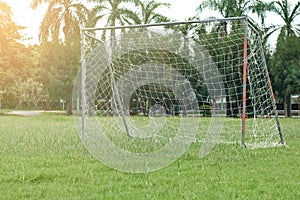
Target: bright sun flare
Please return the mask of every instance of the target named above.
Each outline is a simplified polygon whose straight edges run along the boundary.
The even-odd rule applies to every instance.
[[[35,10],[32,10],[30,6],[32,1],[33,0],[1,0],[10,6],[13,13],[13,19],[17,24],[18,25],[26,27],[24,31],[23,31],[25,38],[29,38],[28,43],[38,43],[38,35],[39,31],[40,23],[44,15],[46,7],[40,7]]]

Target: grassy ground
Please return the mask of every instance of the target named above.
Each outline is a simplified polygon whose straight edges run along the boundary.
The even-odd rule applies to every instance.
[[[213,151],[206,157],[202,159],[198,159],[199,144],[193,144],[186,154],[170,166],[159,171],[143,174],[132,174],[120,172],[104,166],[92,157],[83,146],[74,128],[73,118],[62,115],[46,114],[41,116],[27,117],[0,115],[0,199],[106,199],[247,199],[300,199],[300,119],[281,119],[284,136],[288,147],[281,148],[259,149],[251,150],[242,148],[238,145],[217,145]]]

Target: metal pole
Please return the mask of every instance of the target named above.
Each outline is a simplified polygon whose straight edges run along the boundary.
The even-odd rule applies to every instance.
[[[276,105],[275,99],[273,91],[271,82],[269,74],[267,67],[267,66],[265,63],[265,68],[267,76],[268,84],[270,88],[270,93],[271,95],[273,108],[275,109],[275,117],[277,128],[279,134],[280,140],[280,144],[284,145],[284,142],[281,128],[280,124],[277,110]],[[262,49],[262,44],[261,40],[259,40],[260,42],[261,47]],[[263,55],[264,61],[266,63],[265,58]]]
[[[247,80],[247,45],[248,41],[247,40],[248,22],[247,18],[245,18],[244,21],[244,55],[243,72],[243,98],[242,115],[242,146],[245,147],[245,141],[246,123],[246,100],[247,96],[246,92],[247,92],[246,88]]]
[[[114,94],[115,92],[116,101],[117,101],[116,103],[118,104],[120,113],[122,118],[126,133],[127,133],[127,136],[130,136],[130,134],[126,119],[123,109],[121,99],[119,95],[119,92],[117,86],[115,82],[114,74],[112,68],[112,63],[110,63],[109,66],[109,70],[111,75],[112,91]]]
[[[268,82],[270,89],[270,94],[271,92],[273,106],[275,110],[275,118],[278,131],[280,139],[280,144],[284,145],[284,142],[281,128],[278,116],[278,113],[276,107],[275,99],[274,94],[273,92],[271,83],[269,75],[267,68],[266,66],[267,78],[268,76]]]
[[[268,84],[270,88],[270,96],[271,94],[273,108],[275,109],[275,118],[278,131],[280,139],[280,142],[283,146],[284,144],[283,136],[282,132],[281,127],[279,120],[276,103],[273,90],[272,88],[272,84],[271,83],[269,74],[268,69],[266,62],[265,56],[263,52],[261,52],[261,55],[264,61],[265,65],[265,69],[267,77]],[[257,30],[253,24],[254,22],[248,19],[248,26],[250,26],[251,30],[251,31],[255,31],[256,34],[259,35],[259,42],[260,48],[262,51],[263,47],[262,42],[260,35],[260,32]]]
[[[166,22],[150,24],[138,24],[134,25],[116,26],[112,26],[95,28],[91,28],[87,27],[82,30],[88,31],[103,30],[111,29],[115,29],[134,28],[139,28],[148,27],[159,26],[178,25],[186,24],[199,23],[207,23],[219,21],[219,22],[224,21],[231,21],[244,19],[248,18],[245,16],[241,16],[243,17],[235,17],[216,19],[200,20],[188,21],[170,22]]]

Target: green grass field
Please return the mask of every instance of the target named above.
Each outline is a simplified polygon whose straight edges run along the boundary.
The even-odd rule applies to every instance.
[[[73,118],[62,115],[45,114],[41,116],[31,117],[10,116],[6,115],[0,116],[0,199],[73,199],[163,199],[244,199],[300,199],[300,119],[281,119],[284,137],[288,147],[250,150],[242,148],[238,145],[232,145],[218,144],[210,154],[201,160],[198,156],[200,144],[193,144],[185,154],[173,164],[159,171],[142,174],[123,173],[105,166],[91,156],[82,144],[74,126]]]

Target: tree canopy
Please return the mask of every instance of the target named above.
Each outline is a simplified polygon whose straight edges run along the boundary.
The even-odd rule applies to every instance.
[[[73,83],[77,70],[80,65],[80,26],[93,27],[100,23],[110,26],[130,24],[139,24],[172,21],[162,13],[158,12],[161,7],[170,8],[170,4],[152,0],[89,0],[85,1],[71,0],[33,0],[31,5],[34,10],[44,3],[48,7],[40,27],[39,38],[41,44],[31,45],[25,45],[22,31],[25,27],[20,26],[13,21],[13,14],[11,9],[7,4],[0,0],[0,91],[0,98],[4,99],[3,103],[5,107],[23,106],[18,103],[17,91],[23,86],[32,90],[38,90],[42,87],[43,92],[48,99],[64,99],[70,103]],[[197,9],[198,13],[189,19],[201,19],[201,12],[205,9],[217,11],[222,17],[231,17],[252,14],[256,15],[261,21],[260,25],[264,24],[267,12],[273,12],[282,18],[284,25],[275,24],[267,29],[267,35],[273,34],[278,30],[280,32],[274,53],[267,56],[268,63],[275,93],[279,102],[285,102],[288,108],[290,94],[299,93],[299,54],[299,39],[300,29],[299,24],[296,23],[300,16],[300,2],[290,4],[288,0],[279,0],[269,3],[259,0],[230,0],[226,1],[216,0],[205,0]],[[189,29],[194,27],[186,27],[183,34],[188,34]],[[27,100],[32,101],[31,105],[37,106],[36,100]],[[116,33],[111,31],[109,36],[114,38]],[[266,52],[271,52],[270,47],[266,45]],[[202,31],[200,27],[198,34],[208,34]]]
[[[0,28],[1,26],[0,33],[0,98],[5,99],[2,103],[6,106],[16,106],[15,97],[12,93],[12,88],[19,84],[21,82],[34,75],[35,71],[33,67],[34,52],[33,47],[27,47],[20,42],[24,39],[21,33],[24,27],[17,25],[13,20],[13,14],[10,7],[6,4],[0,0]]]

